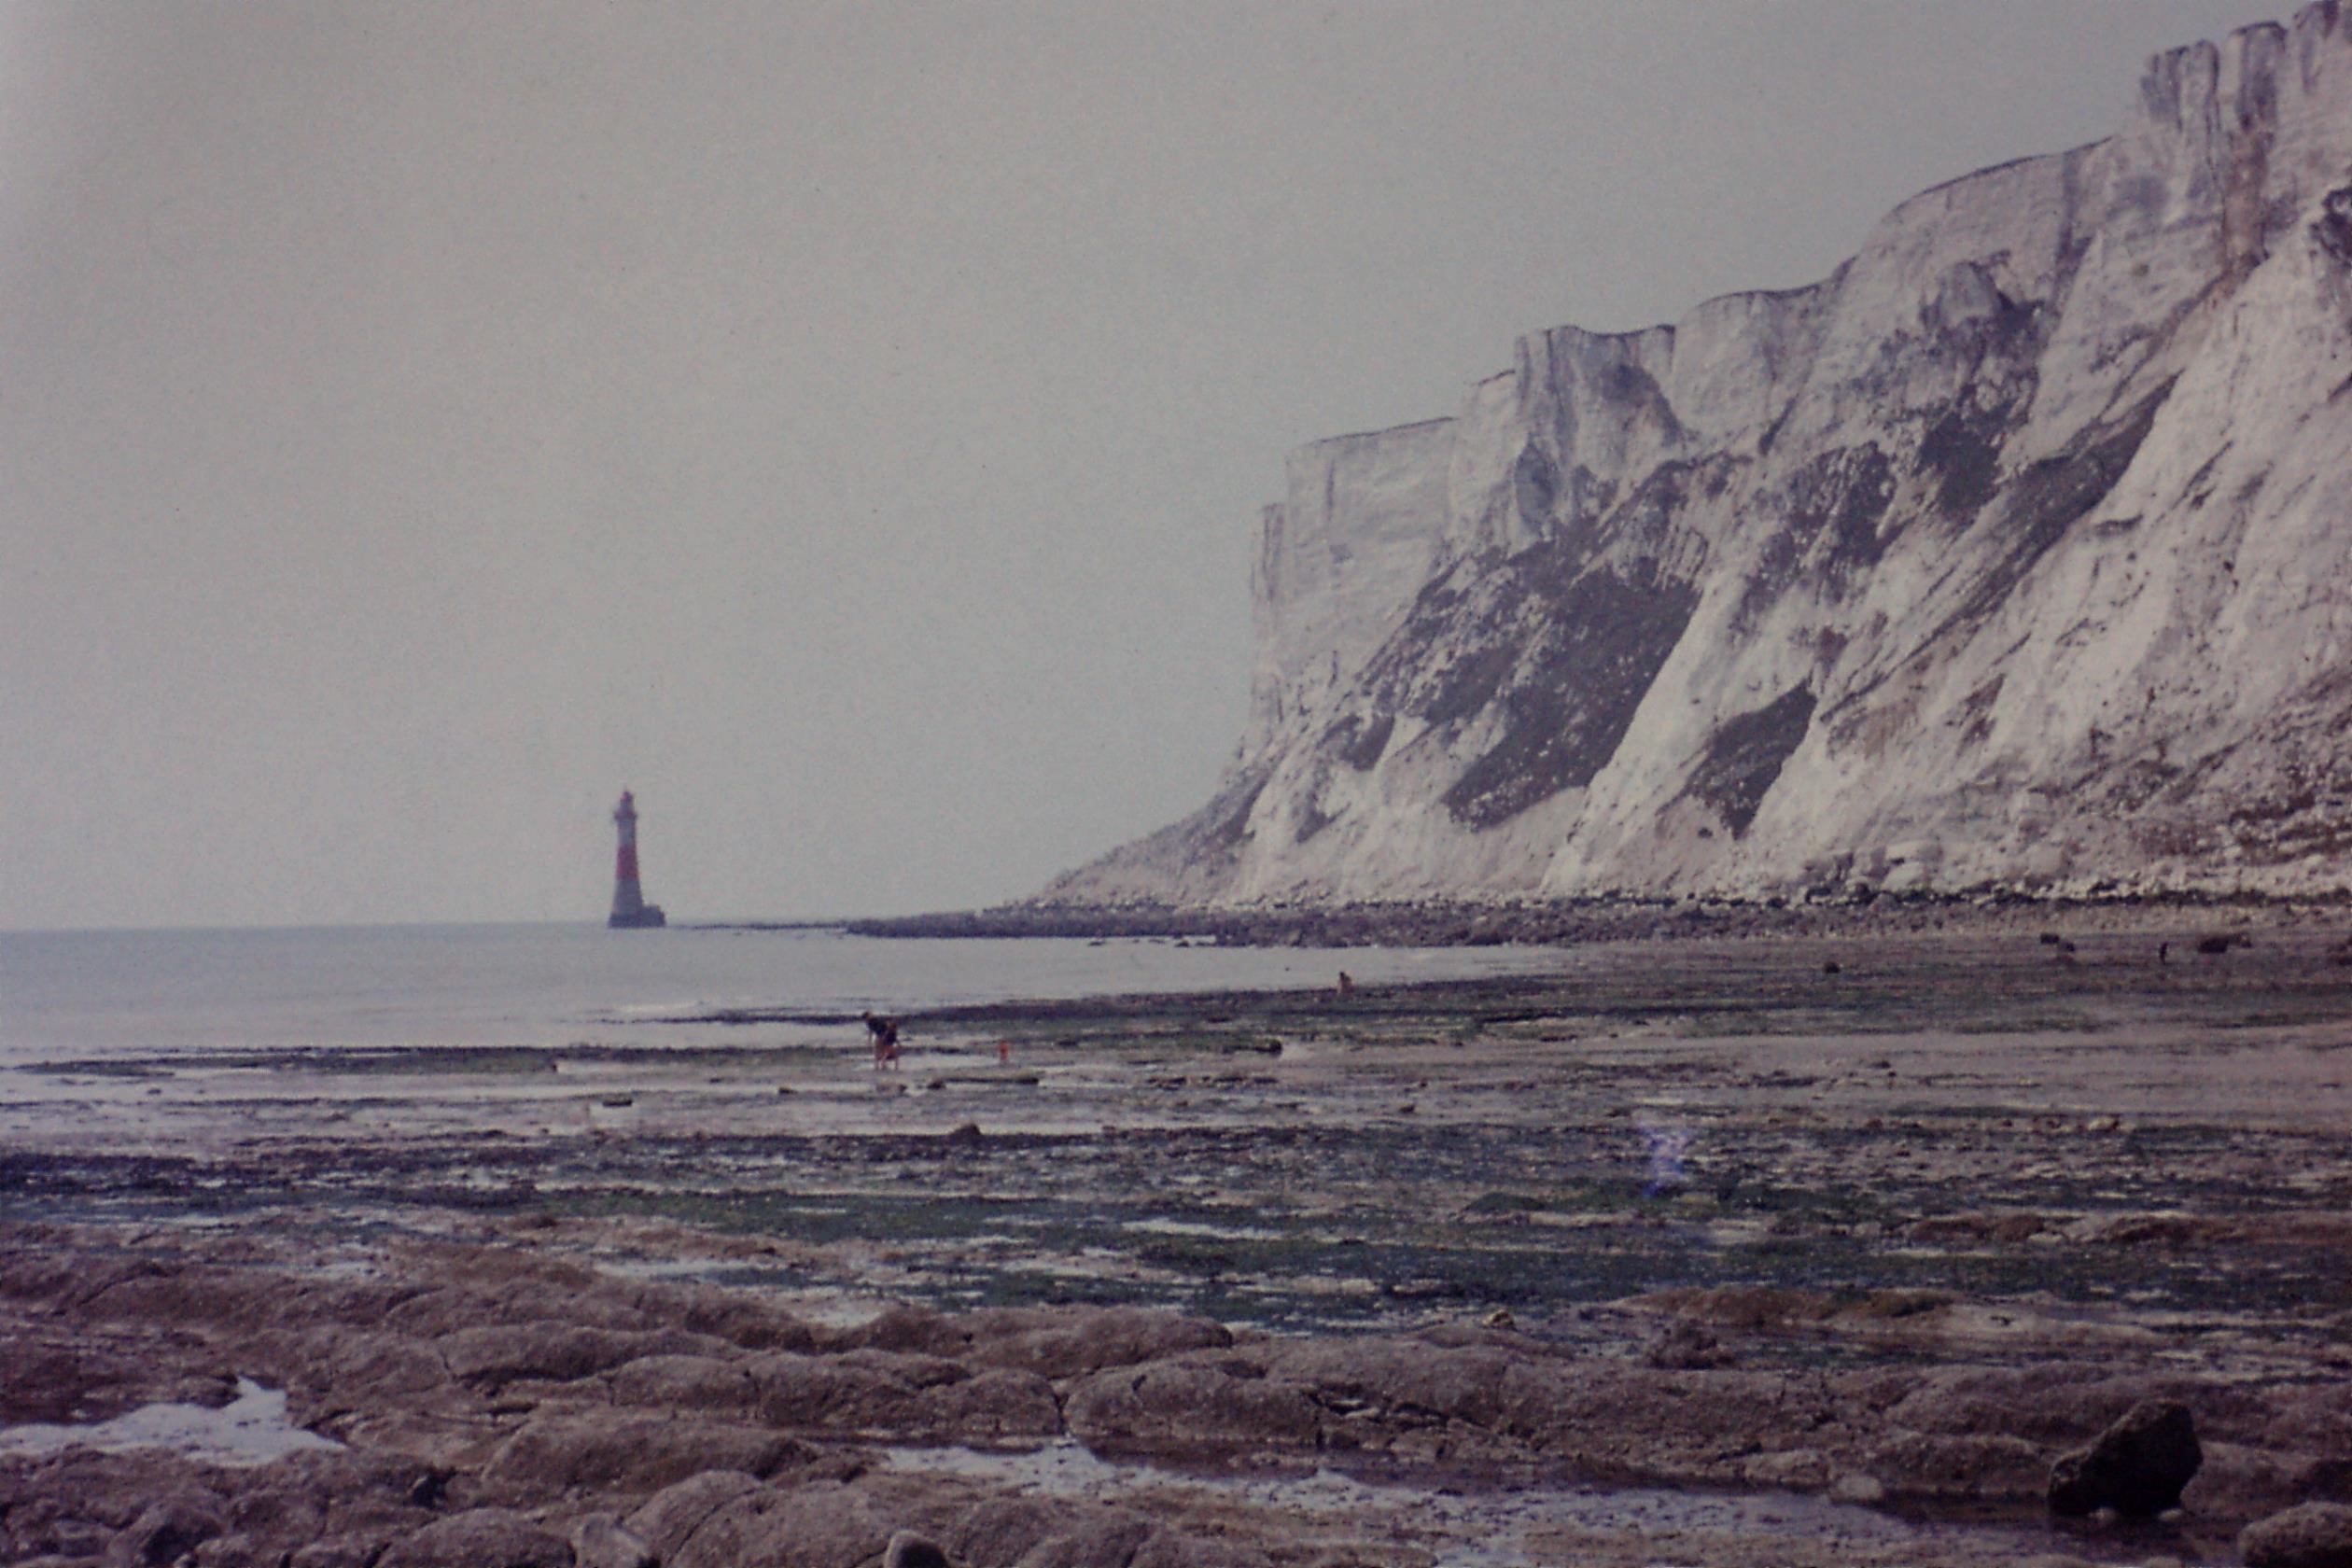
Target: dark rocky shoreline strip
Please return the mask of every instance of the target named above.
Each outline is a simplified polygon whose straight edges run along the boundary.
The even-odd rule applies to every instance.
[[[1406,947],[1519,945],[1557,945],[1684,938],[1792,937],[2005,931],[2039,925],[2066,929],[2105,929],[2205,921],[2221,932],[2257,919],[2343,918],[2352,897],[2287,901],[2259,895],[2117,893],[2087,898],[2046,898],[2002,889],[1954,893],[1882,892],[1860,886],[1788,900],[1606,899],[1487,903],[1407,902],[1296,905],[1237,910],[1146,904],[1110,905],[1017,903],[980,910],[848,920],[826,927],[866,937],[947,939],[996,938],[1155,939],[1207,942],[1227,946]],[[793,929],[746,923],[718,929]]]

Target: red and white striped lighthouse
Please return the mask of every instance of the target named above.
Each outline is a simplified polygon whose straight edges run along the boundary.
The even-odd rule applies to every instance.
[[[637,816],[631,792],[625,790],[612,817],[618,829],[615,888],[609,927],[620,929],[663,927],[666,918],[660,906],[646,903],[642,896],[637,855],[636,833]]]

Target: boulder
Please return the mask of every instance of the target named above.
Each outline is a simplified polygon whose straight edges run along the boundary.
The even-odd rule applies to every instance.
[[[722,1340],[676,1330],[651,1332],[587,1327],[544,1321],[459,1329],[434,1341],[452,1376],[471,1386],[491,1391],[522,1379],[558,1382],[590,1377],[652,1354],[721,1354],[735,1349]]]
[[[1018,1568],[1127,1568],[1155,1532],[1152,1522],[1141,1515],[1119,1509],[1107,1509],[1083,1516],[1053,1532],[1019,1558]]]
[[[1313,1448],[1323,1426],[1320,1407],[1302,1387],[1217,1360],[1185,1358],[1099,1373],[1081,1380],[1068,1392],[1063,1411],[1070,1429],[1091,1448],[1169,1454],[1219,1453],[1267,1448]]]
[[[785,1350],[805,1351],[816,1348],[818,1336],[811,1326],[772,1304],[713,1285],[693,1284],[659,1288],[642,1286],[666,1309],[670,1321],[690,1331],[715,1336],[741,1348],[754,1351]]]
[[[368,1532],[342,1533],[313,1542],[296,1549],[288,1560],[288,1568],[372,1568],[385,1554],[385,1543],[381,1534]]]
[[[1733,1355],[1722,1347],[1713,1333],[1688,1319],[1675,1319],[1663,1327],[1645,1348],[1644,1360],[1649,1367],[1671,1370],[1695,1370],[1728,1366],[1733,1363]]]
[[[2047,1498],[2051,1513],[2077,1518],[2108,1506],[2128,1517],[2149,1518],[2178,1505],[2182,1490],[2195,1475],[2203,1460],[2192,1416],[2187,1407],[2173,1401],[2149,1400],[2135,1406],[2087,1447],[2061,1457],[2050,1472]]]
[[[944,1548],[928,1537],[913,1532],[902,1531],[892,1536],[885,1551],[883,1568],[955,1568]]]
[[[874,1511],[864,1496],[840,1484],[825,1483],[787,1491],[763,1486],[722,1505],[672,1554],[663,1555],[664,1568],[745,1568],[752,1563],[794,1568],[859,1568],[882,1558],[894,1533]]]
[[[970,1357],[973,1363],[1029,1372],[1057,1379],[1158,1359],[1193,1351],[1230,1347],[1232,1335],[1220,1323],[1163,1309],[1140,1308],[1108,1308],[1012,1311],[986,1323]]]
[[[918,1405],[922,1429],[931,1434],[968,1441],[997,1441],[1013,1438],[1041,1438],[1059,1435],[1064,1429],[1060,1410],[1050,1384],[1035,1373],[995,1370],[955,1383],[926,1390]]]
[[[1127,1568],[1269,1568],[1270,1559],[1254,1548],[1162,1529],[1146,1540]]]
[[[658,1568],[658,1560],[647,1543],[625,1528],[607,1514],[591,1514],[574,1522],[569,1533],[576,1568]]]
[[[659,1491],[626,1519],[625,1529],[647,1543],[661,1561],[670,1562],[692,1534],[726,1505],[748,1493],[762,1490],[763,1484],[757,1477],[738,1472],[714,1471],[691,1477]]]
[[[111,1545],[105,1558],[110,1568],[137,1568],[174,1563],[206,1541],[224,1533],[225,1523],[217,1498],[203,1493],[181,1492],[165,1496],[147,1507]]]
[[[974,1568],[1010,1568],[1055,1531],[1059,1512],[1038,1497],[1007,1495],[978,1503],[961,1517],[948,1533],[948,1545],[956,1561]]]
[[[2247,1525],[2238,1538],[2238,1549],[2246,1568],[2352,1568],[2352,1505],[2315,1501],[2292,1507]]]
[[[619,1490],[650,1492],[708,1471],[730,1471],[764,1478],[815,1457],[806,1446],[766,1428],[720,1421],[608,1410],[587,1414],[539,1415],[528,1421],[497,1449],[484,1473],[484,1480],[503,1493],[531,1500],[572,1491]]]
[[[406,1335],[330,1325],[315,1328],[291,1338],[281,1351],[294,1370],[288,1385],[289,1408],[301,1420],[317,1420],[344,1410],[382,1402],[417,1403],[431,1391],[454,1385],[444,1358],[427,1344]]]
[[[1996,1502],[2029,1503],[2043,1482],[2045,1449],[2020,1438],[1998,1435],[1967,1435],[1896,1431],[1866,1446],[1862,1455],[1864,1471],[1883,1484],[1888,1493],[1912,1498],[1962,1503]]]
[[[750,1377],[735,1360],[709,1356],[663,1355],[639,1358],[625,1364],[609,1376],[612,1398],[620,1405],[745,1414],[757,1408],[760,1395]]]
[[[899,1433],[925,1424],[920,1418],[924,1392],[883,1365],[842,1356],[815,1356],[776,1352],[749,1359],[745,1364],[757,1393],[761,1418],[786,1430]],[[915,1365],[928,1365],[923,1358],[906,1358]]]
[[[379,1561],[378,1568],[572,1568],[573,1555],[570,1544],[544,1531],[522,1514],[501,1508],[482,1508],[460,1513],[427,1526],[394,1543]]]

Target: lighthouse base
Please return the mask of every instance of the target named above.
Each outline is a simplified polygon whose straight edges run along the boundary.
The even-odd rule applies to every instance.
[[[641,929],[661,928],[665,926],[665,917],[661,905],[647,904],[628,914],[615,912],[609,918],[609,927],[612,929]]]

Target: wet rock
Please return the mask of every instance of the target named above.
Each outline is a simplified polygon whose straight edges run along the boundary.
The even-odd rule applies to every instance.
[[[1128,1568],[1270,1568],[1270,1559],[1258,1549],[1163,1530],[1148,1538],[1128,1564]]]
[[[299,1335],[281,1351],[294,1369],[287,1380],[289,1412],[305,1421],[382,1400],[416,1401],[429,1391],[453,1384],[448,1364],[432,1347],[409,1336],[326,1325]]]
[[[1701,1369],[1730,1365],[1734,1358],[1707,1328],[1687,1319],[1677,1319],[1665,1325],[1644,1349],[1644,1362],[1653,1368],[1682,1370]]]
[[[921,1430],[962,1441],[1054,1437],[1064,1430],[1060,1408],[1050,1384],[1034,1373],[995,1369],[965,1380],[925,1391],[917,1421]]]
[[[1948,1291],[1920,1289],[1887,1289],[1869,1292],[1860,1301],[1841,1309],[1840,1315],[1853,1319],[1892,1321],[1920,1317],[1939,1311],[1953,1305],[1957,1298]]]
[[[194,1568],[246,1568],[257,1561],[274,1561],[279,1554],[269,1553],[250,1536],[241,1533],[232,1533],[209,1538],[178,1561]]]
[[[2026,1211],[1994,1212],[1973,1212],[1931,1216],[1911,1223],[1902,1233],[1912,1241],[1946,1244],[1992,1242],[2009,1244],[2023,1242],[2051,1228],[2052,1223],[2043,1215]]]
[[[2302,1449],[2250,1447],[2200,1436],[2205,1462],[2183,1495],[2183,1504],[2202,1518],[2244,1520],[2263,1517],[2305,1501],[2352,1499],[2352,1455],[2345,1452],[2341,1439],[2313,1435],[2303,1440],[2311,1446]]]
[[[2352,1505],[2315,1501],[2272,1515],[2247,1526],[2238,1538],[2238,1550],[2246,1568],[2352,1568]]]
[[[967,1358],[977,1364],[1032,1372],[1048,1379],[1061,1379],[1116,1366],[1131,1365],[1193,1351],[1230,1347],[1233,1336],[1220,1323],[1160,1309],[1117,1308],[1070,1309],[1011,1309],[980,1315]]]
[[[688,1538],[719,1510],[742,1496],[762,1490],[763,1482],[749,1474],[723,1471],[702,1474],[667,1488],[650,1499],[625,1520],[625,1529],[646,1542],[660,1561],[670,1563]]]
[[[1868,1445],[1863,1457],[1866,1470],[1883,1484],[1890,1494],[1937,1501],[2026,1503],[2041,1491],[2046,1475],[2046,1449],[2020,1438],[1995,1435],[1958,1435],[1898,1431]]]
[[[594,1514],[575,1521],[569,1533],[575,1568],[657,1568],[659,1561],[649,1545],[608,1515]]]
[[[845,1433],[903,1433],[919,1424],[921,1392],[916,1385],[872,1364],[858,1364],[842,1357],[809,1356],[780,1352],[752,1359],[745,1365],[758,1393],[761,1417],[786,1430]]]
[[[778,1308],[746,1295],[706,1285],[670,1287],[665,1299],[678,1326],[693,1332],[714,1336],[747,1350],[809,1351],[819,1343],[814,1328]]]
[[[500,1493],[526,1499],[574,1491],[616,1490],[646,1493],[709,1471],[732,1471],[764,1478],[814,1459],[814,1449],[763,1426],[607,1411],[535,1417],[498,1448],[484,1471],[484,1480]]]
[[[762,1486],[721,1505],[672,1554],[663,1555],[664,1568],[740,1568],[749,1563],[789,1563],[797,1568],[858,1568],[883,1556],[893,1531],[876,1516],[866,1498],[847,1487],[828,1483],[787,1491]]]
[[[708,1356],[666,1355],[638,1358],[621,1366],[609,1377],[611,1395],[617,1405],[742,1414],[758,1408],[758,1389],[738,1361]]]
[[[1687,1287],[1659,1291],[1635,1299],[1635,1304],[1675,1313],[1683,1317],[1746,1331],[1773,1330],[1823,1322],[1835,1314],[1837,1303],[1822,1293],[1794,1288],[1741,1284],[1714,1287]]]
[[[2203,1463],[2193,1418],[2187,1407],[2173,1401],[2149,1400],[2137,1405],[2098,1436],[2089,1447],[2061,1457],[2050,1473],[2047,1496],[2052,1513],[2077,1518],[2108,1506],[2128,1517],[2149,1518],[2178,1505],[2181,1492]]]
[[[1079,1381],[1066,1395],[1063,1409],[1070,1430],[1093,1448],[1170,1453],[1314,1448],[1321,1426],[1320,1409],[1299,1385],[1265,1379],[1228,1364],[1188,1358],[1097,1374]]]
[[[434,1521],[431,1510],[443,1500],[451,1475],[397,1455],[343,1451],[301,1453],[244,1473],[250,1481],[229,1498],[231,1526],[259,1539],[312,1545],[336,1535],[365,1536],[378,1550],[386,1541]]]
[[[970,1323],[928,1308],[892,1302],[872,1319],[845,1335],[820,1340],[818,1349],[832,1351],[863,1347],[893,1351],[955,1356],[969,1349],[973,1340]]]
[[[394,1543],[380,1560],[378,1568],[572,1568],[573,1555],[569,1544],[539,1528],[521,1513],[500,1508],[481,1508],[461,1513],[426,1527]]]
[[[1021,1556],[1018,1568],[1128,1568],[1145,1544],[1155,1533],[1152,1522],[1141,1516],[1123,1510],[1101,1510],[1054,1532]]]
[[[902,1531],[892,1535],[885,1552],[882,1568],[955,1568],[945,1549],[928,1537],[913,1532]]]
[[[188,1521],[210,1521],[189,1544],[223,1531],[221,1497],[195,1484],[193,1467],[184,1459],[152,1450],[131,1454],[105,1454],[83,1449],[38,1463],[0,1463],[0,1555],[12,1561],[48,1555],[97,1560],[120,1544],[124,1551],[145,1550],[147,1536],[177,1516]],[[119,1561],[136,1562],[143,1559],[128,1555]]]
[[[10,1352],[0,1371],[0,1424],[102,1421],[148,1403],[170,1400],[219,1406],[233,1397],[233,1379],[223,1373],[201,1379],[159,1372],[155,1357],[133,1347],[79,1343],[41,1324],[9,1323],[1,1327]]]
[[[858,1348],[832,1357],[833,1365],[844,1370],[873,1374],[917,1390],[928,1390],[959,1382],[973,1376],[971,1369],[954,1356],[889,1351],[872,1348]]]
[[[386,1540],[383,1534],[371,1532],[357,1532],[338,1534],[310,1543],[296,1549],[288,1561],[287,1568],[372,1568],[385,1553]]]
[[[181,1492],[155,1502],[110,1544],[105,1559],[109,1568],[137,1568],[174,1563],[203,1543],[224,1533],[226,1525],[219,1497],[206,1493]]]
[[[474,1387],[494,1390],[516,1380],[561,1381],[589,1377],[643,1357],[664,1354],[714,1354],[733,1350],[722,1341],[680,1331],[649,1332],[605,1329],[551,1321],[465,1328],[444,1336],[433,1342],[454,1377]]]
[[[1816,1449],[1802,1448],[1748,1456],[1740,1464],[1736,1481],[1743,1488],[1818,1493],[1831,1488],[1831,1469],[1828,1457]]]
[[[1032,1496],[1005,1496],[980,1503],[962,1515],[945,1533],[953,1559],[970,1568],[1010,1568],[1055,1531],[1062,1511]]]
[[[1932,1369],[1910,1381],[1886,1411],[1889,1421],[1904,1429],[1952,1435],[2009,1436],[2053,1447],[2079,1445],[2155,1392],[2147,1379],[2119,1379],[2102,1376],[2095,1368],[1943,1367]]]

